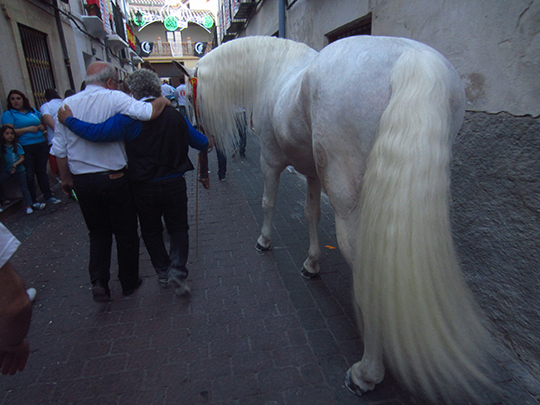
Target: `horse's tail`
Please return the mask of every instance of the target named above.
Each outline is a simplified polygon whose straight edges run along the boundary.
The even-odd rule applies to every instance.
[[[410,48],[400,56],[391,73],[391,99],[381,118],[377,137],[368,162],[361,198],[360,229],[354,280],[355,295],[362,312],[366,332],[381,342],[385,359],[392,370],[413,391],[419,390],[433,399],[439,396],[447,399],[455,396],[456,390],[472,392],[469,382],[480,381],[487,382],[481,367],[483,349],[490,338],[483,325],[472,296],[461,274],[453,245],[449,217],[449,205],[451,142],[461,122],[456,116],[462,113],[462,90],[455,88],[457,74],[438,53],[430,50],[417,51]]]

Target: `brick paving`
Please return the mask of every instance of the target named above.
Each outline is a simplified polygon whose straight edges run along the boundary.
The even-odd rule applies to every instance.
[[[308,250],[307,228],[303,215],[305,192],[303,179],[292,171],[284,171],[275,214],[275,232],[272,252],[259,253],[254,248],[262,218],[262,178],[258,165],[257,142],[249,138],[247,157],[229,159],[227,182],[218,182],[215,153],[210,154],[211,190],[198,189],[198,230],[195,224],[196,196],[194,173],[188,175],[191,226],[190,277],[192,284],[192,299],[175,297],[172,290],[161,290],[141,240],[141,275],[146,282],[133,296],[122,298],[120,285],[115,276],[116,263],[113,257],[111,286],[113,302],[99,305],[92,301],[87,272],[88,250],[87,231],[76,202],[63,197],[63,203],[28,216],[21,211],[4,220],[5,225],[23,242],[12,261],[27,283],[38,290],[29,338],[32,351],[26,371],[13,377],[0,377],[0,404],[254,404],[277,405],[306,404],[356,404],[403,405],[424,403],[402,389],[389,373],[375,392],[358,399],[343,386],[343,377],[349,366],[362,356],[361,340],[354,322],[351,288],[351,273],[337,249],[332,212],[324,197],[320,233],[323,252],[321,278],[306,281],[297,274]],[[503,352],[492,365],[493,378],[501,388],[501,394],[486,393],[486,404],[537,404],[540,397],[540,382],[515,359]]]

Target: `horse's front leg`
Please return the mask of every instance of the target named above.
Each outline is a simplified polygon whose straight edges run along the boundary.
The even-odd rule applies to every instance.
[[[260,251],[267,251],[271,250],[271,244],[273,216],[277,192],[280,180],[280,175],[282,170],[265,164],[261,161],[261,168],[263,173],[264,189],[262,203],[264,214],[264,218],[260,236],[257,241],[256,249]]]
[[[300,274],[305,278],[310,279],[317,276],[320,270],[319,266],[320,254],[320,248],[318,234],[318,227],[321,216],[320,202],[321,192],[321,184],[319,178],[307,176],[307,193],[305,209],[305,216],[308,223],[310,244],[307,258],[304,262]]]

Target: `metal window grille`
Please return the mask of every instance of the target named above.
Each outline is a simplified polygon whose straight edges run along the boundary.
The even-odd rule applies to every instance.
[[[54,89],[56,86],[52,70],[50,57],[47,42],[47,35],[41,32],[26,26],[19,24],[19,30],[27,67],[30,79],[35,102],[38,108],[46,102],[45,95],[45,90],[49,88]]]

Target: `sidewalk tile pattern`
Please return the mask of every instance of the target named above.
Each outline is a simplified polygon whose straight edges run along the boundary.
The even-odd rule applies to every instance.
[[[306,281],[298,275],[308,247],[307,226],[303,216],[305,181],[291,169],[283,172],[275,214],[273,251],[261,253],[254,249],[263,215],[261,206],[262,184],[256,139],[249,139],[247,157],[230,159],[226,182],[218,182],[215,153],[210,155],[211,185],[209,191],[196,186],[194,171],[188,174],[190,221],[190,275],[192,294],[190,298],[175,297],[171,289],[161,289],[141,240],[141,274],[146,283],[133,296],[123,298],[116,274],[116,261],[113,256],[111,284],[113,302],[98,305],[92,301],[87,272],[88,252],[87,230],[76,202],[63,198],[63,203],[28,216],[20,212],[7,219],[4,224],[23,242],[12,262],[30,286],[38,290],[30,334],[31,354],[27,369],[13,377],[0,377],[0,404],[147,404],[330,405],[367,404],[390,405],[423,404],[422,400],[405,391],[389,373],[375,391],[359,398],[351,394],[343,385],[345,371],[362,356],[361,337],[355,324],[351,288],[352,274],[337,249],[324,248],[321,264],[322,276]],[[502,394],[486,393],[486,404],[536,404],[540,394],[540,383],[517,360],[508,356],[493,362],[493,374]],[[322,216],[320,231],[321,245],[337,247],[332,209],[323,195]]]

